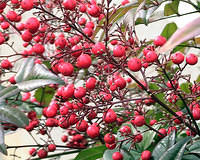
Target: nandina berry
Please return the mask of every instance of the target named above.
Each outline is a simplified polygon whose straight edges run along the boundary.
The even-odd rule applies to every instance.
[[[45,51],[45,49],[43,45],[38,43],[34,45],[33,48],[33,52],[34,52],[38,55],[42,55]]]
[[[137,134],[134,138],[133,141],[136,143],[138,143],[142,141],[143,137],[141,134]]]
[[[44,158],[47,157],[47,151],[44,149],[40,149],[37,154],[38,154],[39,159],[40,158]]]
[[[1,1],[0,6],[0,10],[2,10],[6,7],[7,3],[8,2]]]
[[[37,151],[35,148],[31,148],[29,151],[29,155],[34,156],[36,155]]]
[[[121,134],[123,135],[127,135],[131,134],[131,128],[128,126],[122,126],[120,129]]]
[[[111,123],[115,122],[117,118],[117,114],[111,109],[110,109],[106,112],[105,112],[103,116],[103,120],[107,123]]]
[[[5,38],[2,34],[2,36],[0,36],[0,45],[4,43],[5,42]]]
[[[93,17],[99,17],[100,13],[100,9],[97,5],[93,4],[95,5],[89,5],[87,9],[88,14]]]
[[[66,129],[70,126],[70,124],[67,118],[65,117],[60,117],[58,120],[58,124],[61,128]]]
[[[21,8],[26,11],[31,10],[32,9],[34,5],[33,0],[22,0],[21,3]]]
[[[97,115],[97,113],[93,110],[91,110],[87,117],[90,121],[91,120],[94,119]]]
[[[6,16],[8,19],[9,20],[13,22],[16,21],[18,15],[17,14],[15,11],[9,11],[6,15]]]
[[[72,56],[77,57],[79,57],[81,55],[82,51],[82,46],[80,45],[75,45],[71,48],[72,52]]]
[[[172,126],[168,128],[167,134],[169,134],[173,131],[177,132],[177,128],[174,126]]]
[[[86,89],[93,90],[95,88],[96,84],[96,78],[92,77],[90,77],[86,82]]]
[[[112,155],[112,159],[115,160],[123,160],[123,156],[122,153],[118,152],[114,152]]]
[[[67,135],[63,135],[61,138],[62,142],[67,142],[68,140],[68,136]]]
[[[180,64],[184,61],[184,57],[183,53],[179,52],[177,52],[171,55],[171,59],[174,64]]]
[[[143,51],[143,55],[146,56],[146,54],[150,51],[154,51],[154,47],[152,46],[148,46],[144,48]]]
[[[33,33],[37,32],[40,26],[40,22],[37,18],[33,17],[31,17],[26,21],[25,25],[26,29],[27,29],[32,33]]]
[[[157,135],[161,138],[162,138],[166,136],[167,134],[167,132],[165,128],[162,128],[158,130],[160,132],[158,133],[162,133]]]
[[[162,36],[157,36],[154,40],[154,45],[159,46],[161,46],[165,44],[166,42],[166,38]]]
[[[90,125],[87,129],[87,135],[91,138],[95,138],[99,136],[100,132],[100,130],[98,126],[94,125]]]
[[[62,105],[59,109],[61,115],[67,115],[69,112],[69,110],[67,106],[65,104],[63,107]]]
[[[46,126],[49,127],[54,127],[58,125],[58,123],[56,119],[52,118],[47,118],[46,122],[45,123]],[[45,116],[44,112],[43,115]]]
[[[136,115],[138,116],[135,116],[133,121],[132,121],[134,125],[138,126],[139,127],[143,126],[145,124],[145,120],[144,116],[140,115]]]
[[[105,143],[109,144],[113,144],[115,141],[115,136],[113,134],[109,133],[107,133],[104,137],[104,139]]]
[[[200,108],[194,107],[192,111],[192,114],[195,120],[199,120],[200,118]]]
[[[191,53],[187,55],[186,58],[186,63],[190,65],[194,65],[198,62],[198,58],[195,54]]]
[[[100,42],[96,43],[96,44],[92,46],[92,50],[91,50],[93,54],[98,55],[100,55],[104,53],[106,49],[105,46],[106,45],[102,42]]]
[[[125,56],[126,50],[125,52],[125,47],[121,45],[115,45],[113,49],[113,56],[116,57],[121,57]]]
[[[8,29],[10,26],[11,25],[7,22],[5,21],[1,23],[1,28],[4,30]]]
[[[147,62],[150,63],[157,61],[158,57],[157,53],[154,51],[149,51],[146,55],[145,57]]]
[[[91,37],[93,34],[93,29],[91,28],[85,27],[83,30],[84,34],[88,36],[89,37]]]
[[[33,37],[32,38],[32,34],[29,30],[25,30],[21,35],[23,41],[28,42],[30,42],[31,41]]]
[[[174,87],[174,88],[178,88],[179,85],[178,83],[177,80],[171,80],[171,82],[169,81],[167,82],[167,87],[172,88]],[[173,87],[172,87],[173,84]],[[171,84],[172,83],[172,84]]]
[[[57,108],[53,106],[49,106],[46,111],[46,116],[49,118],[56,116],[57,112]]]
[[[86,23],[85,27],[88,28],[94,29],[95,24],[93,23],[95,22],[90,21]]]
[[[91,55],[85,54],[81,54],[77,59],[77,61],[76,66],[80,68],[89,68],[92,62],[92,60],[90,56]]]
[[[63,87],[63,90],[61,92],[62,98],[65,99],[71,98],[74,94],[74,89],[75,91],[74,84],[69,84],[65,87]]]
[[[150,160],[151,156],[151,152],[147,150],[146,150],[142,152],[141,157],[142,160]]]
[[[81,132],[85,132],[86,131],[88,127],[88,123],[84,120],[77,122],[76,125],[76,129]]]
[[[73,74],[74,70],[74,68],[72,64],[67,62],[61,62],[60,65],[59,63],[57,68],[60,73],[65,76],[71,76]]]
[[[116,143],[110,144],[107,143],[105,144],[108,149],[112,150],[116,147]]]
[[[78,22],[79,25],[85,25],[87,20],[84,18],[80,18]]]
[[[157,120],[151,120],[149,124],[152,126],[156,123],[157,123]]]
[[[179,119],[174,116],[171,117],[173,118],[175,123],[178,124],[182,123]],[[181,111],[179,111],[175,113],[180,117],[183,117],[183,112]]]
[[[120,77],[116,78],[114,81],[115,85],[121,89],[125,88],[126,86],[126,82],[124,78]]]
[[[51,152],[55,151],[56,149],[56,145],[54,144],[49,144],[48,147],[48,151]]]
[[[6,69],[11,69],[13,67],[11,63],[8,59],[4,59],[6,60],[2,60],[1,63],[1,68]]]
[[[76,114],[74,113],[70,115],[69,120],[68,120],[70,125],[73,125],[77,123],[78,122],[78,118]]]
[[[31,120],[33,120],[37,118],[37,115],[35,111],[32,111],[28,112],[28,113],[27,117]]]
[[[196,133],[188,129],[186,131],[187,136],[194,136],[192,137],[196,136]]]
[[[136,58],[131,58],[128,62],[128,68],[132,71],[136,72],[140,70],[142,67],[142,65],[141,60],[135,57]]]
[[[58,48],[64,49],[67,44],[68,46],[66,39],[64,37],[60,37],[56,39],[54,44],[56,44],[54,45]]]
[[[86,5],[82,3],[81,3],[79,7],[79,11],[83,13],[85,13],[87,9]]]
[[[71,11],[75,10],[76,6],[76,0],[64,0],[62,4],[63,4],[64,8],[67,10],[71,10]]]

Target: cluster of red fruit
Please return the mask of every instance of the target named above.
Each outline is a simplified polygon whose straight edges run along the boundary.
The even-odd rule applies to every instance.
[[[165,97],[170,105],[174,105],[179,99],[179,93],[181,92],[178,81],[185,76],[181,74],[186,65],[195,65],[198,61],[197,56],[192,53],[185,55],[180,52],[173,53],[163,58],[156,50],[166,43],[166,38],[162,36],[156,37],[151,45],[143,44],[138,44],[131,32],[131,31],[122,32],[122,30],[114,31],[119,35],[110,34],[108,21],[101,25],[101,20],[105,20],[107,9],[104,4],[99,4],[94,0],[87,1],[79,0],[47,1],[43,0],[11,0],[9,1],[0,3],[0,24],[3,31],[0,34],[0,44],[8,44],[10,40],[9,34],[7,34],[11,28],[20,34],[25,50],[21,53],[17,53],[22,59],[32,56],[36,57],[35,62],[41,64],[45,61],[50,62],[49,70],[62,78],[67,83],[63,86],[53,85],[48,85],[56,90],[54,97],[49,105],[43,108],[41,120],[38,118],[36,112],[32,111],[28,112],[27,115],[30,121],[28,126],[24,127],[30,132],[36,130],[39,135],[46,135],[51,136],[50,131],[54,127],[59,127],[69,132],[61,137],[62,142],[66,143],[66,147],[83,149],[89,145],[88,138],[94,141],[99,139],[104,142],[107,148],[111,150],[120,147],[114,133],[114,128],[117,128],[125,141],[131,140],[131,144],[140,143],[143,139],[143,133],[136,129],[143,126],[153,126],[157,124],[157,120],[151,119],[148,125],[146,121],[148,109],[146,107],[156,103],[148,83],[154,83],[159,85],[160,89],[159,93],[165,93]],[[148,78],[144,75],[147,68],[153,65],[159,70],[164,68],[168,62],[173,62],[182,71],[175,76],[167,81],[162,79],[163,75]],[[178,130],[176,126],[181,125],[182,129],[186,129],[183,122],[175,116],[167,115],[165,119],[159,123],[170,123],[168,130],[162,128],[158,130],[158,136],[162,138],[174,130]],[[198,103],[191,97],[197,94],[200,95],[200,88],[199,83],[195,83],[191,88],[191,96],[190,110],[195,120],[200,120],[200,108]],[[31,156],[37,155],[41,158],[45,158],[49,152],[55,151],[57,146],[52,142],[47,141],[46,145],[33,148],[29,152]],[[133,72],[142,72],[144,80],[135,80],[139,85],[135,87],[133,92],[131,87],[132,79],[134,79]],[[1,72],[8,70],[12,70],[13,64],[6,58],[1,61]],[[21,21],[23,13],[34,9],[38,10],[37,16],[30,17],[24,22]],[[22,101],[29,101],[35,104],[42,106],[35,98],[31,98],[31,93],[27,92],[22,97]],[[107,36],[100,42],[95,42],[97,37],[96,33],[99,28],[103,28]],[[141,160],[149,160],[151,157],[151,152],[146,150],[141,153]],[[113,160],[123,160],[123,153],[119,152],[115,152],[112,156]],[[177,110],[176,114],[186,122],[188,117],[181,110]],[[124,122],[129,123],[135,127],[137,132],[133,134],[129,125],[122,125]],[[15,75],[9,78],[10,84],[16,84]],[[188,128],[185,134],[194,136],[196,134]],[[13,130],[17,128],[11,124],[4,124],[5,130],[9,126]],[[54,15],[53,8],[58,8],[56,9],[63,14]],[[9,11],[4,10],[9,3],[11,7]],[[128,0],[123,0],[122,5],[128,4]],[[185,58],[186,60],[185,66],[180,68]],[[139,57],[139,51],[142,51],[143,55]],[[80,86],[76,83],[82,79]],[[80,78],[80,71],[84,72]],[[164,61],[160,65],[160,59]],[[137,94],[140,98],[135,99]],[[135,102],[133,107],[131,101]],[[49,12],[51,8],[53,13]],[[49,47],[53,48],[51,51]],[[145,90],[148,94],[144,93]]]

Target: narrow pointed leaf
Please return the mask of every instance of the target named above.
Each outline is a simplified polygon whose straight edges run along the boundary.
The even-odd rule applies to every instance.
[[[169,16],[175,14],[179,13],[178,12],[179,0],[173,0],[172,2],[165,5],[164,10],[164,14],[165,16]]]
[[[177,30],[165,44],[165,45],[161,47],[158,51],[160,53],[166,52],[172,49],[176,46],[183,42],[188,40],[200,34],[200,17],[197,18],[189,23],[183,27]]]
[[[75,158],[74,160],[95,160],[104,156],[103,155],[104,152],[107,148],[103,145],[101,146],[94,147],[86,149],[85,149],[80,152],[79,153]]]
[[[200,141],[197,141],[193,143],[189,148],[190,153],[196,153],[200,154]]]
[[[184,155],[182,160],[199,160],[200,158],[200,157],[199,157],[195,155],[191,154],[192,155]]]
[[[64,81],[59,77],[53,73],[48,70],[47,68],[40,64],[35,64],[35,66],[33,68],[32,72],[28,75],[24,81],[17,83],[18,88],[22,91],[26,91],[25,92],[34,90],[35,89],[39,88],[46,85],[53,84],[64,84]]]
[[[26,58],[20,68],[15,77],[15,80],[17,83],[23,81],[25,78],[26,80],[26,78],[32,70],[34,66],[34,62],[35,58],[31,57],[32,58]]]
[[[5,88],[0,91],[0,99],[3,99],[11,97],[17,94],[18,92],[19,94],[19,90],[17,86],[11,86],[6,88]]]
[[[191,137],[187,137],[183,139],[178,142],[170,148],[161,156],[159,160],[167,160],[171,159],[178,160],[182,160],[183,154],[185,150],[185,148],[187,144],[191,139]]]
[[[157,160],[171,147],[175,144],[175,132],[171,132],[168,136],[164,137],[163,139],[159,141],[157,145],[155,147],[152,153],[152,157],[156,160]]]
[[[29,121],[26,115],[21,111],[19,109],[8,106],[6,104],[2,103],[0,105],[0,121],[11,123],[16,125],[17,126],[22,128],[29,124]]]

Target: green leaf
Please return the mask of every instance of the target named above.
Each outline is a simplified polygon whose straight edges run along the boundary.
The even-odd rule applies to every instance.
[[[156,160],[157,160],[171,147],[175,144],[175,132],[171,132],[170,134],[159,141],[159,142],[155,147],[152,153],[152,157]]]
[[[184,52],[187,46],[188,46],[188,42],[184,42],[180,44],[173,49],[173,53],[177,52],[178,51]]]
[[[141,151],[145,150],[151,145],[153,141],[155,136],[156,136],[156,132],[151,130],[149,131],[148,131],[142,134],[143,136],[143,140],[139,143],[138,144],[139,148],[140,146]],[[154,125],[153,128],[157,130],[160,128],[160,125]],[[144,127],[143,130],[146,130],[147,128],[148,127]]]
[[[6,88],[5,88],[0,91],[0,99],[3,99],[11,97],[17,94],[18,92],[19,94],[19,90],[17,86],[11,86]]]
[[[47,87],[37,89],[34,95],[34,96],[38,102],[41,102],[43,106],[48,106],[52,99],[55,93],[55,89],[52,88],[48,86],[45,86]]]
[[[158,90],[159,88],[159,86],[157,84],[153,83],[149,83],[149,89],[154,90]]]
[[[29,121],[26,115],[21,111],[19,109],[8,106],[4,103],[2,102],[0,105],[0,120],[4,122],[8,122],[14,124],[19,127],[23,128],[30,123],[29,122]]]
[[[186,93],[190,93],[190,86],[193,84],[189,83],[182,83],[180,86],[181,90]]]
[[[183,154],[185,150],[185,148],[187,144],[191,139],[191,137],[187,137],[183,139],[178,142],[170,148],[161,156],[159,160],[167,160],[171,159],[178,160],[182,160]]]
[[[20,68],[16,75],[15,76],[16,83],[21,82],[26,79],[26,78],[30,73],[30,71],[31,73],[34,66],[34,62],[35,58],[33,57],[30,58],[26,58],[23,63],[20,67]]]
[[[164,28],[161,34],[163,36],[167,39],[169,39],[172,35],[177,29],[177,27],[176,23],[172,22],[173,23],[168,23]]]
[[[178,14],[178,12],[179,0],[173,0],[172,2],[165,5],[164,10],[164,16],[169,16],[174,14]]]
[[[86,149],[82,150],[75,158],[74,160],[95,160],[99,158],[103,157],[104,152],[107,148],[103,145],[101,146],[99,146]]]
[[[158,53],[161,53],[166,52],[172,49],[176,46],[190,39],[195,37],[196,36],[200,34],[200,17],[197,18],[187,24],[183,27],[177,30],[170,38],[158,51]]]
[[[195,142],[189,147],[189,152],[192,153],[196,153],[200,154],[200,140]]]
[[[47,68],[40,64],[35,64],[32,70],[26,78],[25,80],[16,84],[21,91],[23,91],[28,92],[46,85],[53,84],[64,84],[64,81],[59,77],[48,70]]]
[[[191,155],[193,154],[189,155],[184,155],[182,159],[183,160],[199,160],[200,158],[200,157],[199,157],[195,155]]]
[[[6,155],[7,155],[7,151],[6,146],[4,142],[4,130],[1,124],[0,125],[0,152]]]

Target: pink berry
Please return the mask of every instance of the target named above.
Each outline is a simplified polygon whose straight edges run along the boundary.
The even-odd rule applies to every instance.
[[[116,45],[115,47],[114,45],[113,52],[113,56],[116,57],[121,57],[125,56],[126,50],[125,52],[125,47],[121,45]]]
[[[177,52],[171,55],[171,59],[174,64],[180,64],[184,61],[184,57],[183,53],[179,52]]]
[[[143,126],[145,123],[145,121],[144,116],[140,115],[136,115],[138,116],[135,116],[133,121],[134,125],[138,126],[139,127]]]
[[[90,56],[91,55],[85,54],[81,54],[77,59],[77,64],[76,62],[77,67],[82,68],[89,68],[92,62],[92,60]]]
[[[149,64],[150,63],[157,61],[158,57],[157,53],[154,51],[150,51],[146,54],[145,58],[146,56],[146,60]]]
[[[112,155],[112,159],[115,160],[123,160],[123,155],[119,152],[114,152]]]
[[[132,71],[136,72],[140,70],[142,66],[141,60],[135,57],[136,58],[131,58],[128,62],[128,68]]]
[[[151,156],[151,152],[147,150],[146,150],[142,152],[141,157],[142,160],[150,160]]]
[[[95,138],[99,136],[99,131],[100,133],[99,127],[95,125],[92,125],[88,127],[87,130],[87,135],[91,138]]]
[[[159,46],[161,46],[165,44],[166,42],[166,38],[162,36],[157,36],[154,40],[154,45]]]
[[[198,58],[195,54],[191,53],[187,55],[186,58],[186,63],[190,65],[194,65],[198,62]]]
[[[76,6],[76,0],[64,0],[62,4],[63,4],[64,8],[67,10],[71,10],[71,11],[75,10]]]

